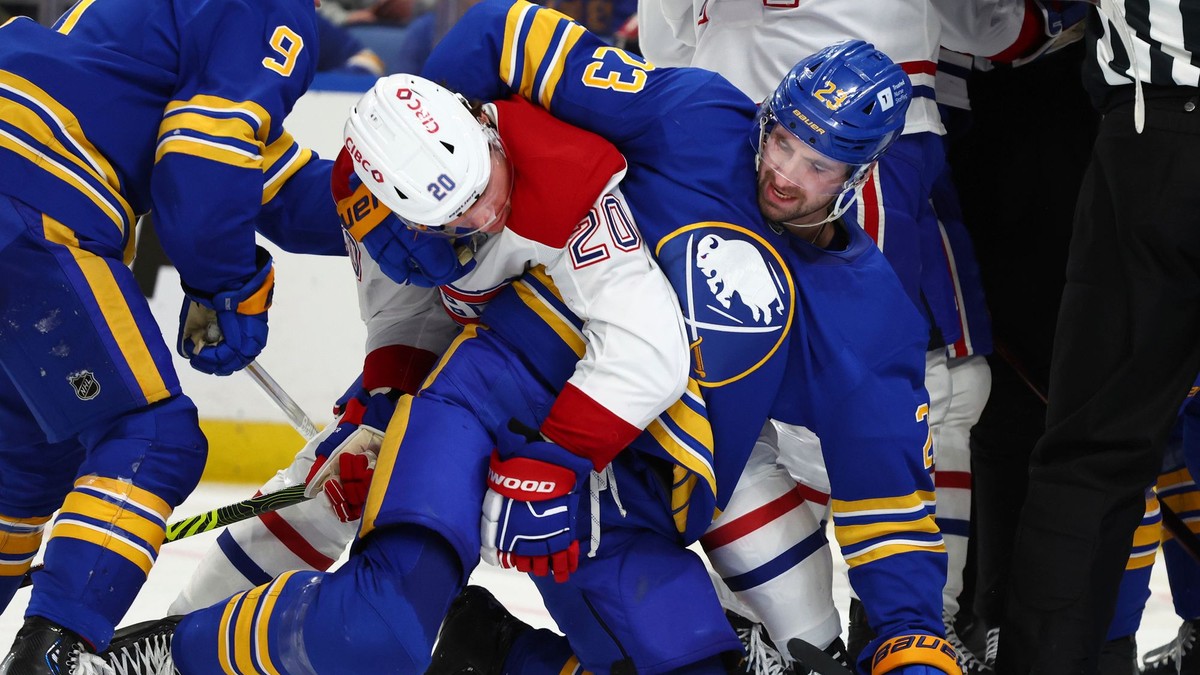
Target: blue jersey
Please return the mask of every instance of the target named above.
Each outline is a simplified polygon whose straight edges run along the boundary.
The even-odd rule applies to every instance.
[[[684,397],[653,422],[631,447],[669,460],[674,466],[672,503],[677,527],[690,542],[701,535],[733,489],[782,380],[796,292],[780,251],[784,238],[765,225],[757,206],[755,164],[749,137],[756,109],[752,102],[719,75],[695,69],[658,68],[636,56],[609,46],[561,13],[519,0],[486,0],[468,11],[430,56],[422,75],[470,97],[494,101],[518,94],[549,110],[557,117],[608,139],[624,154],[629,166],[621,187],[636,223],[680,299],[692,352],[691,384]]]
[[[133,0],[97,0],[78,3],[49,30],[27,19],[15,19],[0,28],[0,175],[22,177],[4,181],[0,191],[67,225],[83,249],[108,258],[131,259],[135,216],[152,210],[161,243],[185,282],[199,293],[213,294],[237,288],[256,273],[254,231],[257,226],[289,248],[334,254],[342,247],[334,207],[328,193],[329,162],[318,162],[281,127],[284,118],[312,80],[316,59],[316,19],[311,0],[172,0],[150,3]],[[0,242],[16,235],[0,230]]]
[[[771,413],[774,420],[810,428],[819,437],[830,481],[834,529],[855,589],[871,612],[872,626],[882,638],[917,632],[941,634],[941,593],[946,573],[946,549],[933,517],[932,444],[927,421],[929,403],[924,383],[927,324],[908,297],[887,260],[862,228],[843,221],[849,242],[840,250],[824,250],[793,237],[787,255],[796,281],[801,315],[792,336],[783,391]]]

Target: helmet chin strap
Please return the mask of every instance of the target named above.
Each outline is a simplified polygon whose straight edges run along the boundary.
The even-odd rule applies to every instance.
[[[833,206],[825,218],[817,222],[811,223],[797,223],[784,221],[780,224],[790,227],[800,229],[807,229],[820,227],[841,217],[849,207],[857,193],[859,185],[848,185],[838,196],[833,202]]]

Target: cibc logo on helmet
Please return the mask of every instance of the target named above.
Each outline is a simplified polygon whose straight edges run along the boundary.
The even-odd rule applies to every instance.
[[[426,132],[431,134],[439,132],[440,127],[438,123],[431,113],[424,109],[420,98],[415,98],[411,89],[405,88],[399,88],[396,92],[396,98],[405,102],[405,107],[414,112],[414,115]]]
[[[381,172],[372,167],[370,160],[364,157],[357,147],[353,139],[349,137],[345,137],[344,146],[352,160],[371,176],[376,183],[384,184],[384,178]]]

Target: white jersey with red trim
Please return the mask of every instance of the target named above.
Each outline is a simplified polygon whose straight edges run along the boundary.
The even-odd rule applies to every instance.
[[[677,298],[649,252],[619,188],[626,171],[625,159],[607,142],[594,134],[569,126],[523,99],[516,98],[488,105],[515,171],[512,212],[504,230],[488,238],[476,251],[476,265],[469,273],[440,289],[448,313],[463,323],[482,319],[494,332],[508,340],[549,383],[558,381],[555,371],[568,360],[577,363],[542,430],[560,443],[578,434],[596,436],[596,431],[566,429],[580,423],[616,416],[636,435],[682,394],[688,371],[687,343]],[[575,353],[570,359],[557,358],[568,348]]]
[[[802,58],[836,42],[854,38],[869,41],[904,68],[912,80],[914,97],[908,111],[904,133],[926,132],[944,133],[934,100],[934,81],[941,26],[938,16],[926,0],[736,0],[641,0],[639,7],[640,44],[647,59],[661,66],[698,66],[721,74],[758,103],[771,94],[787,72]]]

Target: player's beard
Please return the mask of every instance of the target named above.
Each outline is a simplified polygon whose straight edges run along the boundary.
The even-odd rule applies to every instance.
[[[784,224],[791,223],[805,224],[805,219],[811,219],[814,223],[825,216],[832,197],[827,195],[811,195],[802,188],[782,180],[777,180],[773,171],[767,169],[759,172],[757,191],[757,201],[762,214],[771,221]],[[815,214],[819,217],[811,218]]]

